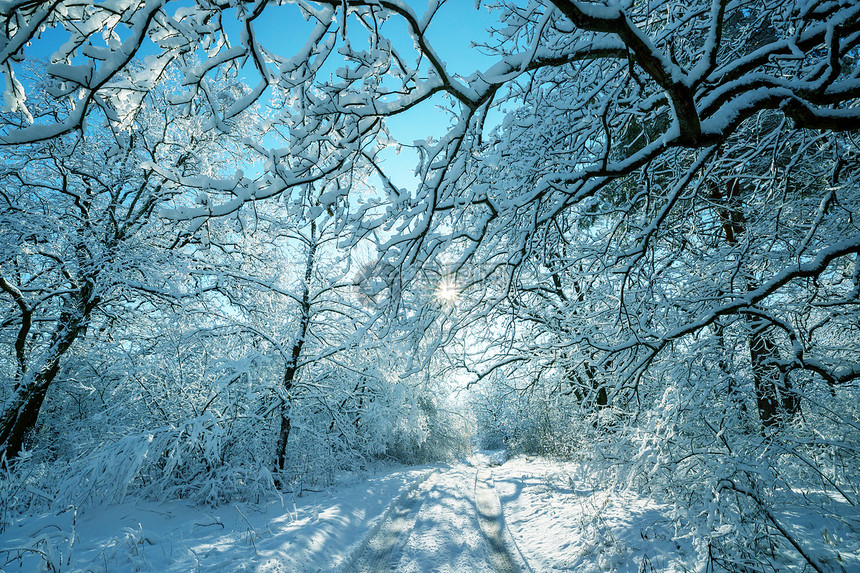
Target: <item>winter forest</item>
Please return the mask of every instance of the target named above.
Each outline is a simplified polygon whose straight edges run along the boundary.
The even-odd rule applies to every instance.
[[[348,562],[264,560],[278,533],[271,506],[307,545],[328,527],[324,510],[362,502],[341,555],[383,526],[386,503],[420,493],[430,468],[433,492],[492,475],[519,562],[486,570],[860,572],[860,2],[847,0],[6,0],[0,2],[0,69],[4,80],[0,123],[0,569],[62,571],[350,571]],[[155,534],[137,517],[99,542],[86,539],[106,511],[195,512],[194,535],[235,535],[234,561],[217,567],[186,538]],[[626,498],[642,517],[628,539],[617,533],[625,520],[609,511]],[[463,461],[485,450],[504,450],[511,461],[472,471]],[[526,515],[553,506],[562,535]],[[568,537],[568,550],[540,546],[554,535]],[[416,511],[415,532],[432,521]],[[404,540],[403,559],[420,550]],[[237,515],[234,528],[219,508]]]

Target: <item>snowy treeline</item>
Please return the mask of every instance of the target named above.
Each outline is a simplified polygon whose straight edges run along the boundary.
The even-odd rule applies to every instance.
[[[86,131],[7,148],[4,155],[2,227],[4,315],[3,396],[3,515],[47,505],[84,507],[122,499],[131,490],[158,499],[181,497],[208,503],[267,497],[277,488],[298,491],[327,484],[336,471],[363,468],[379,457],[409,463],[448,456],[462,446],[461,422],[445,418],[445,396],[431,391],[425,378],[407,374],[408,347],[385,329],[355,282],[363,247],[340,251],[338,221],[324,214],[308,217],[309,197],[297,194],[294,201],[265,203],[228,221],[184,231],[157,214],[189,193],[196,204],[207,204],[206,195],[167,182],[158,169],[175,169],[188,177],[209,178],[246,162],[239,141],[254,134],[237,122],[229,133],[204,128],[210,117],[208,109],[178,109],[167,103],[177,82],[172,78],[147,95],[131,127],[113,130],[108,119],[94,114]],[[34,77],[30,107],[50,110],[54,104]],[[257,126],[264,118],[249,111],[240,120]],[[220,84],[222,101],[241,88]],[[450,443],[436,443],[446,439],[438,427],[450,427]],[[285,453],[274,464],[281,434]],[[284,435],[282,420],[290,420],[292,431]]]
[[[468,384],[478,433],[487,445],[590,459],[596,472],[676,504],[678,528],[692,534],[703,567],[759,572],[791,566],[822,571],[839,566],[811,552],[784,522],[785,511],[806,512],[840,528],[840,508],[858,504],[860,425],[860,148],[860,4],[827,0],[477,1],[458,17],[491,18],[493,27],[474,42],[496,62],[467,76],[455,74],[437,50],[445,31],[434,25],[452,3],[372,0],[269,2],[42,2],[11,0],[0,7],[0,63],[5,76],[2,189],[3,410],[0,419],[6,513],[50,500],[62,506],[77,495],[113,500],[129,491],[218,501],[290,487],[383,455],[404,461],[434,458],[462,448],[468,424],[447,399],[452,386]],[[401,142],[390,125],[437,105],[445,135]],[[403,187],[392,158],[401,151],[414,158],[415,185]],[[290,40],[274,38],[266,22],[289,22]]]

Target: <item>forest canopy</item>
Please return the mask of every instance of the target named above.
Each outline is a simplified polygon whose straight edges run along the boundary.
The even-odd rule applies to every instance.
[[[136,487],[151,495],[197,496],[212,502],[294,486],[301,478],[387,456],[409,462],[458,453],[475,431],[484,444],[565,456],[596,456],[620,483],[659,489],[686,510],[684,522],[701,540],[701,558],[728,570],[768,570],[781,556],[826,571],[781,522],[775,507],[793,504],[827,515],[824,493],[857,504],[860,355],[860,3],[848,0],[453,1],[359,0],[231,1],[187,0],[7,0],[0,5],[0,68],[6,80],[0,128],[1,458],[8,484],[66,473],[54,497],[70,496],[85,482],[90,495],[113,499]],[[443,60],[449,11],[475,24],[474,56]],[[467,387],[473,420],[465,422],[448,394]],[[16,509],[33,503],[19,487],[3,506]]]

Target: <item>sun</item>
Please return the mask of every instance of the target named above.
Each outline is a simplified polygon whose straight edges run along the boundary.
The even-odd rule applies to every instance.
[[[455,283],[449,279],[443,279],[437,286],[435,292],[435,296],[438,301],[445,303],[453,303],[457,298],[459,293]]]

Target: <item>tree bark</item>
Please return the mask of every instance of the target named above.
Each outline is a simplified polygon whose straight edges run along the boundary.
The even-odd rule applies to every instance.
[[[748,342],[758,413],[763,428],[772,427],[791,420],[800,412],[801,403],[798,396],[793,390],[789,374],[780,370],[776,362],[779,358],[779,351],[769,331],[768,326],[763,320],[747,314],[745,320],[749,329]],[[711,199],[718,205],[718,214],[726,242],[731,246],[736,246],[745,229],[745,220],[742,200],[740,196],[741,188],[738,180],[734,178],[727,181],[725,197],[718,186],[713,186]],[[750,291],[756,288],[754,278],[746,276],[746,289]]]
[[[748,339],[759,415],[764,428],[774,426],[784,421],[789,421],[800,412],[800,402],[799,397],[793,389],[788,373],[782,371],[775,365],[775,361],[779,359],[779,353],[772,339],[767,333],[767,325],[762,324],[761,321],[747,316],[747,322],[751,330]]]
[[[571,370],[568,379],[569,383],[573,386],[573,391],[578,403],[591,409],[602,409],[608,406],[608,393],[605,385],[600,382],[600,375],[596,367],[587,361],[583,363],[582,371],[584,374],[585,380],[576,369]]]
[[[735,404],[740,408],[740,412],[745,416],[747,413],[747,406],[745,398],[739,390],[735,382],[733,373],[730,368],[728,358],[729,350],[726,344],[725,337],[725,325],[719,320],[714,323],[715,336],[717,340],[717,346],[719,354],[718,363],[718,367],[727,385],[727,391],[730,401]]]
[[[276,472],[283,472],[286,466],[286,452],[292,426],[291,412],[292,398],[292,393],[299,367],[299,361],[305,341],[311,316],[310,288],[314,267],[315,255],[317,247],[316,224],[312,221],[303,283],[298,330],[285,368],[282,382],[283,388],[283,396],[281,406],[281,417],[278,438],[276,446]]]
[[[42,365],[38,370],[29,370],[19,381],[12,396],[7,402],[0,417],[0,459],[11,460],[17,457],[23,448],[27,436],[37,425],[40,411],[49,387],[59,371],[61,360],[80,333],[84,331],[92,311],[100,300],[94,296],[94,280],[88,280],[66,304],[52,338]]]

